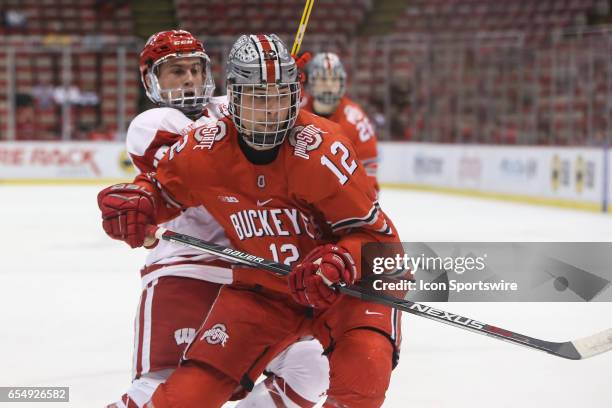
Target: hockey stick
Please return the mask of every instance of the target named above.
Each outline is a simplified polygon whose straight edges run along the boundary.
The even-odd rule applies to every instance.
[[[381,293],[372,293],[357,285],[340,285],[335,288],[341,293],[369,301],[382,304],[402,311],[491,337],[545,352],[560,357],[573,360],[578,360],[588,358],[612,350],[612,328],[591,336],[572,341],[562,342],[551,342],[527,336],[468,318],[404,299],[400,299]],[[266,270],[284,276],[288,274],[291,270],[289,266],[217,244],[186,235],[177,233],[160,227],[151,226],[148,231],[148,235],[155,238],[193,248],[235,262]]]
[[[314,2],[314,0],[306,0],[306,1],[301,19],[296,35],[291,52],[291,56],[297,57],[306,29],[310,16]]]

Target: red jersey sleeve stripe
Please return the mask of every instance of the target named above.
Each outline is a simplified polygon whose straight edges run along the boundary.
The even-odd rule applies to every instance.
[[[360,217],[344,219],[337,222],[331,224],[331,226],[334,231],[340,229],[359,226],[367,224],[371,224],[375,223],[378,217],[379,212],[377,203],[375,203],[369,211],[364,217]]]

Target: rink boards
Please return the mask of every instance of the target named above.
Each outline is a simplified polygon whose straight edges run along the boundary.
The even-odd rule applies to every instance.
[[[599,211],[607,207],[607,197],[610,185],[609,153],[600,148],[480,145],[450,145],[419,143],[380,143],[380,155],[379,178],[385,185],[431,190],[570,207]]]
[[[32,183],[47,182],[51,183],[92,182],[98,182],[106,179],[111,180],[128,180],[133,178],[136,173],[126,152],[124,143],[116,142],[0,142],[0,182],[21,183]]]
[[[453,145],[401,142],[380,142],[379,147],[380,158],[379,175],[380,182],[387,186],[422,189],[561,206],[567,206],[596,211],[607,210],[612,183],[609,152],[602,148],[480,145]],[[2,142],[0,146],[0,183],[67,183],[99,182],[105,180],[130,180],[135,173],[122,142]]]

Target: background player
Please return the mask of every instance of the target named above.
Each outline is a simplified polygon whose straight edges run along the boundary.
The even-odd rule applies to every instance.
[[[191,341],[217,295],[222,283],[231,283],[233,274],[229,266],[197,251],[160,241],[148,254],[145,265],[141,272],[143,289],[135,321],[133,380],[131,387],[113,407],[142,407],[150,398],[156,387],[167,378],[178,363],[186,345]],[[148,40],[140,56],[141,79],[149,99],[160,107],[141,112],[131,123],[126,138],[127,149],[136,168],[143,173],[154,171],[159,160],[172,145],[192,129],[222,116],[226,108],[226,97],[212,98],[214,84],[210,70],[210,61],[201,43],[188,32],[180,30],[158,32]],[[253,407],[270,407],[274,398],[281,398],[287,406],[312,406],[327,389],[328,364],[318,341],[301,341],[290,347],[273,361],[267,369],[273,374],[240,403]],[[225,245],[229,244],[222,228],[203,206],[187,209],[175,218],[165,223],[165,227]]]
[[[105,216],[106,231],[113,237],[142,246],[146,224],[173,214],[165,205],[181,207],[204,205],[224,228],[234,247],[262,256],[275,258],[293,266],[288,289],[286,280],[258,271],[223,287],[206,320],[185,354],[184,362],[153,395],[155,408],[170,407],[220,406],[227,400],[246,372],[280,342],[301,333],[313,333],[323,342],[330,357],[331,374],[328,406],[377,407],[383,403],[392,368],[397,361],[400,336],[397,313],[384,306],[338,295],[328,285],[340,282],[353,282],[360,279],[359,257],[362,243],[370,241],[395,243],[399,240],[392,224],[379,207],[364,170],[354,159],[355,153],[349,140],[340,135],[340,128],[330,121],[299,110],[299,88],[296,64],[280,40],[274,35],[241,36],[230,53],[227,73],[230,117],[198,128],[172,147],[160,163],[156,173],[138,177],[132,186],[112,186],[99,193],[99,202]],[[127,197],[122,218],[106,203],[117,188]],[[311,321],[306,306],[315,307],[315,318]]]
[[[346,88],[347,74],[340,59],[336,54],[329,52],[317,53],[307,65],[307,91],[302,100],[302,107],[318,115],[326,118],[340,125],[344,133],[353,143],[358,157],[366,172],[378,192],[379,189],[377,179],[378,156],[377,149],[377,136],[373,125],[361,106],[346,96]]]

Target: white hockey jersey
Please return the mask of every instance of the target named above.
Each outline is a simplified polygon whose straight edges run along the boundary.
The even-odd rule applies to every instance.
[[[227,114],[227,96],[213,98],[206,106],[203,116],[196,121],[192,121],[177,109],[164,107],[150,109],[136,116],[129,125],[126,140],[127,150],[134,165],[139,172],[149,172],[154,171],[158,163],[170,146],[191,130],[210,121],[214,121]],[[214,257],[190,248],[184,247],[161,240],[157,246],[149,251],[142,273],[143,285],[162,276],[179,276],[221,283],[232,283],[232,274],[230,269],[220,266],[210,265]],[[229,246],[230,244],[222,228],[203,206],[189,208],[173,219],[160,225],[171,230],[223,245]]]

